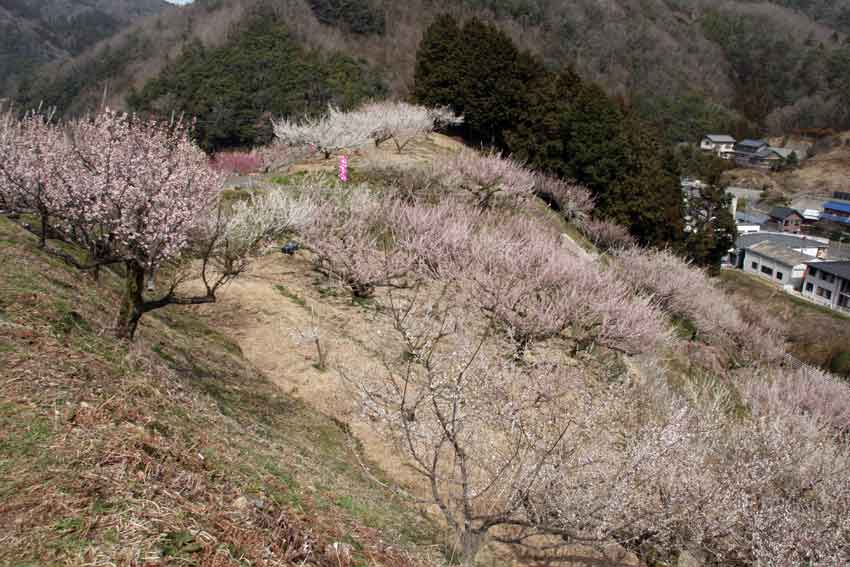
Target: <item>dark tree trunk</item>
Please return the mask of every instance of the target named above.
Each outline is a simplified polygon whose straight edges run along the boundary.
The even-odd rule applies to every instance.
[[[143,296],[145,273],[144,267],[135,260],[129,260],[125,262],[126,268],[125,289],[116,325],[116,338],[133,340],[139,322],[144,312],[144,300]]]
[[[46,247],[46,243],[49,229],[49,215],[42,211],[40,215],[40,223],[39,244],[39,248],[43,249]]]

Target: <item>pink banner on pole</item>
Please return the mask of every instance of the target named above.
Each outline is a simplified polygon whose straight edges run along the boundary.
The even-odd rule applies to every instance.
[[[344,155],[340,157],[339,164],[339,177],[340,181],[344,182],[348,182],[348,159]]]

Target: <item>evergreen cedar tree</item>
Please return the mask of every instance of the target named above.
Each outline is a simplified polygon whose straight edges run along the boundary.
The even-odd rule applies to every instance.
[[[623,109],[596,85],[582,80],[571,68],[551,73],[533,56],[520,52],[503,32],[476,19],[460,25],[451,16],[442,15],[426,31],[417,55],[414,92],[416,101],[427,106],[447,105],[466,118],[459,131],[468,142],[491,145],[524,161],[532,168],[575,180],[589,188],[595,196],[600,216],[629,227],[642,244],[683,246],[683,216],[677,172],[665,167],[656,133],[627,110]]]
[[[278,16],[261,11],[247,18],[228,42],[220,47],[206,48],[197,41],[189,43],[179,57],[139,91],[129,94],[128,105],[135,111],[167,118],[174,112],[197,117],[194,135],[200,146],[209,152],[226,148],[250,146],[267,143],[273,139],[271,117],[321,113],[330,104],[343,108],[353,107],[365,100],[383,98],[387,90],[375,71],[361,62],[339,53],[327,54],[301,47]]]

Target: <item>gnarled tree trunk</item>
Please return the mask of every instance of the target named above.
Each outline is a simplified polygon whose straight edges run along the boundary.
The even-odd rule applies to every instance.
[[[143,295],[145,275],[145,269],[140,263],[134,260],[129,260],[125,262],[126,269],[125,288],[116,325],[115,333],[117,338],[133,340],[139,321],[144,313],[144,299]]]

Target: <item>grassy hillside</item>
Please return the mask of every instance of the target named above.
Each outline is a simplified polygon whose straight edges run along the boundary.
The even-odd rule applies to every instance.
[[[518,45],[540,56],[552,68],[574,65],[583,77],[601,83],[610,94],[622,96],[661,127],[671,141],[689,140],[707,130],[739,130],[743,133],[765,125],[773,129],[835,125],[849,121],[844,97],[850,52],[842,24],[833,22],[823,10],[780,3],[727,2],[722,5],[696,0],[674,2],[621,0],[603,5],[589,0],[568,3],[539,0],[437,2],[422,0],[401,4],[380,0],[335,1],[327,0],[268,2],[264,0],[205,0],[149,19],[76,58],[45,70],[26,90],[24,100],[32,103],[64,89],[70,96],[60,105],[75,112],[89,108],[99,100],[108,81],[112,106],[121,106],[128,91],[155,77],[192,42],[197,40],[212,48],[228,41],[234,25],[262,6],[280,15],[303,45],[363,58],[380,70],[395,96],[407,96],[411,91],[416,48],[425,28],[441,12],[449,11],[462,18],[477,16],[494,22],[511,35]],[[128,50],[130,44],[143,47]]]
[[[307,158],[278,174],[244,176],[222,196],[279,216],[289,213],[251,195],[265,193],[308,212],[299,229],[264,233],[263,246],[277,241],[208,305],[149,311],[133,344],[109,338],[121,277],[104,267],[97,283],[38,251],[33,235],[0,217],[0,527],[0,565],[315,565],[330,567],[422,565],[457,561],[459,551],[466,565],[547,565],[550,552],[563,561],[597,565],[684,564],[695,552],[709,565],[769,563],[780,548],[791,564],[846,563],[850,504],[844,436],[850,405],[846,384],[808,367],[799,372],[783,367],[784,338],[759,306],[740,306],[672,252],[630,248],[627,238],[599,238],[579,189],[548,179],[546,202],[528,184],[518,197],[503,186],[485,210],[474,190],[478,171],[493,168],[495,158],[468,154],[451,138],[434,134],[397,153],[387,143],[350,150],[350,182],[336,182],[336,159]],[[297,238],[304,249],[286,256],[277,248],[281,239]],[[600,248],[570,240],[573,222]],[[532,175],[514,163],[506,177]],[[408,395],[424,402],[407,406]]]
[[[170,308],[148,319],[137,342],[129,347],[108,337],[109,314],[115,300],[117,277],[105,271],[98,284],[37,251],[32,235],[0,217],[0,369],[0,556],[0,565],[284,565],[408,565],[422,562],[424,546],[433,542],[437,530],[407,502],[381,488],[371,477],[382,475],[372,464],[367,476],[347,427],[284,393],[243,357],[240,347],[190,311]]]
[[[834,311],[791,296],[776,287],[765,282],[760,278],[735,270],[724,270],[720,275],[720,281],[724,289],[738,296],[754,300],[759,307],[782,322],[788,341],[788,351],[801,360],[809,364],[826,368],[839,375],[850,376],[850,318]]]

